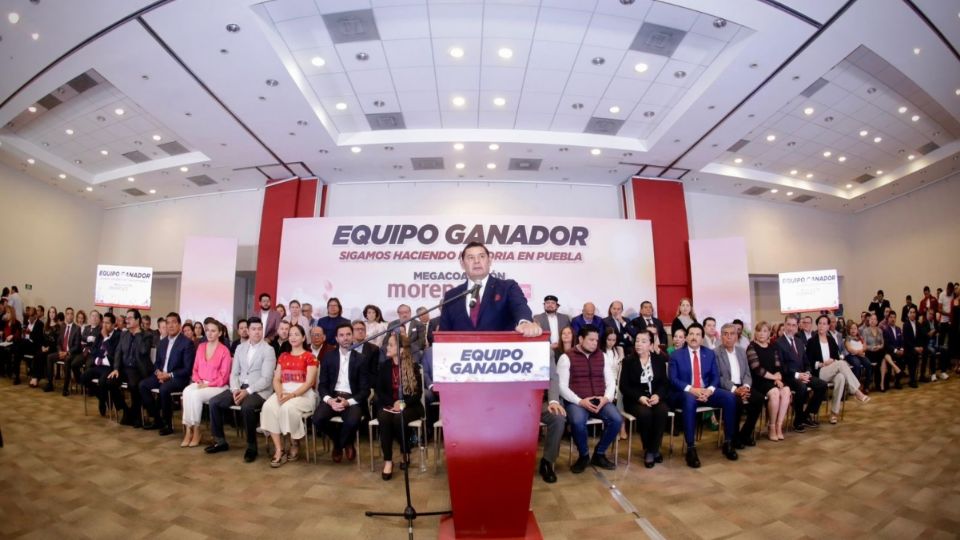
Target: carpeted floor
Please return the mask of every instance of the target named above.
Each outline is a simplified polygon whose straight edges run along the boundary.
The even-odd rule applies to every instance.
[[[727,462],[716,447],[716,434],[708,431],[699,445],[702,469],[687,469],[679,452],[651,471],[642,467],[639,439],[635,438],[633,464],[626,465],[624,444],[619,470],[571,475],[567,465],[567,441],[563,443],[556,485],[534,482],[533,508],[546,538],[761,538],[956,538],[960,533],[960,381],[953,379],[874,396],[867,406],[849,400],[842,423],[801,434],[788,433],[783,443],[765,441],[742,452],[739,462]],[[361,451],[361,464],[333,464],[325,453],[317,464],[293,463],[271,470],[261,445],[261,458],[253,464],[242,463],[242,445],[228,429],[234,447],[228,453],[207,457],[200,448],[180,449],[178,435],[162,438],[155,433],[123,427],[98,416],[91,400],[91,416],[83,416],[82,397],[47,394],[0,378],[0,424],[5,444],[0,453],[0,538],[155,538],[293,537],[389,539],[406,537],[405,523],[396,519],[363,517],[365,509],[402,511],[403,483],[397,475],[388,483],[369,470],[369,455],[365,439]],[[449,505],[444,469],[434,470],[432,448],[427,473],[413,472],[414,506],[420,511],[443,509]],[[421,518],[415,523],[419,538],[436,538],[437,518]]]

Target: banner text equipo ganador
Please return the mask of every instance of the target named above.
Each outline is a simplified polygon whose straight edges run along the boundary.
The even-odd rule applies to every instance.
[[[543,245],[549,243],[558,246],[585,246],[589,233],[589,228],[581,226],[558,226],[550,227],[539,225],[475,225],[470,228],[463,224],[455,224],[448,227],[443,235],[446,242],[453,245],[479,242],[489,245]],[[419,226],[408,224],[368,225],[339,225],[334,234],[333,245],[346,245],[350,244],[363,245],[403,245],[406,241],[415,239],[422,245],[431,245],[440,238],[440,231],[437,226],[430,224]]]

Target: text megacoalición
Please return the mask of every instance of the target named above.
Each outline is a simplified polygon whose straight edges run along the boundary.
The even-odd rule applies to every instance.
[[[581,226],[558,226],[550,227],[539,225],[474,225],[454,224],[447,228],[443,236],[447,243],[453,245],[479,242],[490,245],[543,245],[548,243],[558,246],[585,246],[589,233],[589,228]],[[419,226],[410,224],[368,225],[342,225],[337,227],[332,241],[332,245],[345,245],[349,244],[364,245],[401,245],[410,240],[415,240],[422,245],[432,245],[440,239],[440,231],[437,226],[430,224]]]

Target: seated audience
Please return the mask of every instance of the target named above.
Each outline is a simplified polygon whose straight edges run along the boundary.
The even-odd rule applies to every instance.
[[[866,353],[866,346],[860,334],[860,331],[856,321],[852,320],[847,322],[847,335],[844,342],[844,347],[846,351],[845,359],[859,380],[865,381],[861,388],[864,393],[868,392],[867,386],[872,379],[872,365],[865,355]]]
[[[636,418],[637,426],[644,449],[644,464],[647,469],[663,461],[660,449],[669,411],[666,400],[669,384],[665,357],[652,351],[655,328],[647,328],[637,333],[634,342],[634,349],[624,360],[619,386],[625,411]]]
[[[639,316],[630,321],[628,325],[627,332],[631,337],[635,336],[638,332],[648,328],[655,332],[655,336],[660,343],[668,343],[668,336],[661,320],[653,316],[654,309],[653,305],[650,301],[646,300],[641,303]]]
[[[237,330],[237,338],[230,345],[230,351],[231,355],[235,354],[237,348],[242,344],[248,341],[249,337],[249,327],[246,319],[239,319],[236,326]]]
[[[733,439],[735,448],[739,450],[748,446],[755,446],[754,431],[763,406],[764,394],[752,392],[753,380],[746,351],[737,345],[737,329],[732,323],[722,325],[721,332],[721,342],[714,351],[717,358],[717,364],[720,374],[720,388],[730,392],[735,396],[737,416],[735,425],[739,425],[739,420],[746,412],[746,419]],[[766,328],[767,333],[769,337],[769,328]]]
[[[922,362],[920,370],[920,376],[922,381],[926,381],[925,377],[926,367],[929,366],[930,378],[930,382],[935,382],[938,377],[942,380],[948,379],[949,359],[939,351],[939,325],[936,316],[936,309],[930,306],[927,310],[921,325],[924,342],[924,349],[922,355]]]
[[[697,322],[696,316],[692,306],[692,301],[688,298],[682,298],[677,308],[676,315],[671,324],[671,333],[674,335],[677,329],[682,329],[686,332],[690,325]]]
[[[826,395],[827,384],[813,374],[806,353],[806,340],[798,334],[799,322],[796,315],[786,315],[784,322],[784,335],[776,340],[776,345],[783,372],[783,381],[795,394],[793,398],[794,422],[794,431],[801,434],[808,428],[819,428],[819,422],[814,418]]]
[[[2,333],[0,333],[0,340],[4,345],[0,350],[0,366],[2,366],[3,373],[18,381],[20,368],[19,361],[14,366],[14,360],[15,356],[14,351],[15,344],[19,342],[21,338],[22,327],[20,322],[17,318],[12,305],[3,305],[2,319],[3,323]]]
[[[544,297],[543,304],[544,312],[534,316],[534,322],[540,325],[543,332],[549,334],[551,345],[555,347],[558,343],[560,339],[560,332],[565,328],[570,326],[570,316],[557,312],[560,305],[557,296],[551,294]]]
[[[738,456],[733,444],[732,439],[737,430],[736,402],[733,394],[719,387],[720,379],[714,352],[702,347],[703,327],[694,321],[688,328],[686,347],[676,349],[671,355],[669,365],[669,375],[673,392],[671,399],[673,407],[681,410],[685,441],[687,445],[686,462],[691,468],[700,468],[700,462],[695,445],[695,425],[698,406],[721,407],[724,426],[722,453],[730,460],[736,460]]]
[[[309,327],[312,327],[316,325],[316,321],[317,319],[313,317],[313,307],[311,303],[303,303],[301,309],[301,314],[309,323]]]
[[[687,337],[686,334],[686,330],[682,328],[679,328],[672,332],[673,340],[672,338],[672,343],[667,349],[667,354],[669,355],[679,349],[683,348],[686,344]]]
[[[581,329],[588,325],[592,325],[598,332],[605,327],[601,318],[596,315],[596,307],[592,302],[588,302],[583,305],[581,314],[573,318],[570,323],[575,336],[579,336]]]
[[[583,472],[588,464],[614,471],[615,465],[605,455],[606,450],[619,434],[622,418],[613,401],[615,396],[616,382],[615,366],[608,362],[599,347],[599,329],[591,324],[586,324],[579,329],[577,345],[561,356],[557,363],[560,396],[565,400],[565,406],[572,436],[579,452],[579,457],[571,468],[571,472],[578,474]],[[603,421],[603,431],[591,459],[587,442],[586,422],[591,416]]]
[[[555,358],[558,358],[568,350],[575,346],[574,339],[574,333],[572,327],[568,326],[561,328],[559,342],[552,346],[553,353]]]
[[[738,333],[738,339],[737,344],[745,350],[746,350],[751,342],[750,338],[744,334],[744,324],[742,320],[738,319],[734,319],[731,323],[735,325]]]
[[[291,352],[292,347],[288,339],[291,326],[290,322],[281,320],[278,325],[276,336],[272,344],[272,346],[278,359],[285,352]]]
[[[600,348],[604,356],[605,363],[609,363],[614,366],[614,370],[618,381],[622,369],[622,365],[624,354],[623,348],[618,344],[619,338],[614,327],[606,326],[601,329]],[[626,428],[624,424],[621,424],[619,436],[620,440],[627,440]],[[615,396],[615,401],[617,408],[620,413],[624,412],[623,405],[623,400]]]
[[[907,309],[906,320],[903,324],[903,331],[904,357],[906,365],[909,371],[909,386],[913,388],[918,388],[918,364],[923,352],[924,346],[924,338],[921,325],[917,321],[917,311],[916,306],[911,306]]]
[[[317,406],[312,419],[317,432],[325,432],[333,442],[332,460],[338,464],[345,455],[349,462],[356,458],[356,450],[353,442],[361,421],[362,413],[360,403],[368,398],[370,390],[369,381],[369,368],[358,352],[352,348],[353,342],[353,331],[350,322],[339,323],[336,329],[337,349],[328,352],[322,359],[319,381],[317,386],[321,401]],[[329,421],[336,416],[343,420],[338,433],[336,425]]]
[[[703,346],[716,352],[717,348],[721,342],[721,337],[718,331],[716,319],[712,317],[706,317],[703,322],[704,334],[704,339]]]
[[[15,377],[14,384],[20,384],[19,374],[20,370],[20,359],[27,360],[28,376],[30,377],[29,386],[37,388],[39,378],[43,377],[43,361],[40,357],[46,340],[43,322],[39,319],[39,314],[43,311],[38,311],[36,307],[26,306],[25,311],[26,323],[24,324],[20,342],[15,350]]]
[[[161,436],[173,434],[172,422],[173,410],[173,393],[180,392],[190,383],[196,347],[192,340],[180,331],[180,315],[172,311],[166,318],[167,336],[159,342],[156,355],[153,374],[142,380],[139,386],[143,405],[152,420],[144,429],[158,429]],[[154,389],[159,390],[155,395]]]
[[[546,483],[555,483],[557,480],[555,468],[555,464],[559,454],[561,440],[566,428],[566,411],[560,402],[560,389],[556,363],[556,357],[552,352],[550,360],[550,385],[545,393],[541,413],[540,422],[546,426],[546,434],[544,438],[544,447],[539,466],[539,474]],[[432,369],[432,351],[430,355]]]
[[[125,317],[129,331],[121,333],[116,352],[115,369],[108,376],[114,402],[123,413],[121,424],[138,428],[142,427],[142,404],[141,395],[138,389],[141,381],[150,375],[153,365],[150,361],[150,340],[147,332],[142,331],[139,324],[141,318],[139,310],[131,309],[126,312]],[[119,387],[126,381],[131,397],[131,406],[128,408]]]
[[[881,377],[885,380],[888,369],[894,371],[894,386],[897,390],[902,388],[900,380],[903,372],[906,368],[907,357],[904,345],[903,332],[896,324],[896,313],[892,311],[888,311],[886,318],[886,324],[883,330],[883,337],[884,347],[886,354],[884,361],[881,365]]]
[[[861,403],[870,400],[860,389],[860,384],[847,362],[840,359],[839,348],[837,343],[829,332],[829,317],[821,314],[817,319],[816,324],[817,330],[814,336],[806,345],[807,358],[817,377],[828,383],[833,382],[834,389],[831,407],[830,424],[837,424],[838,418],[845,389],[849,389]]]
[[[323,329],[317,326],[309,329],[309,335],[310,341],[309,350],[316,358],[322,358],[326,339]]]
[[[277,360],[274,350],[264,339],[264,331],[263,322],[257,317],[251,317],[246,321],[248,330],[248,340],[238,346],[231,365],[229,387],[209,401],[211,431],[214,441],[204,452],[212,454],[228,450],[229,446],[224,435],[223,416],[232,406],[239,406],[241,420],[244,426],[247,448],[244,454],[244,461],[248,463],[253,462],[258,456],[257,425],[261,410],[265,402],[273,393],[273,381]]]
[[[621,349],[626,350],[632,347],[632,336],[628,333],[626,329],[628,322],[623,316],[624,310],[623,302],[614,299],[608,307],[608,315],[603,321],[606,327],[611,328],[615,331],[617,338],[617,344]]]
[[[397,309],[398,319],[390,322],[388,327],[392,329],[401,327],[410,344],[410,349],[415,361],[418,364],[427,343],[427,330],[426,325],[417,318],[413,318],[410,306],[402,303]]]
[[[64,324],[58,328],[53,347],[54,351],[49,353],[47,357],[47,384],[44,389],[46,393],[54,390],[53,381],[55,376],[57,362],[63,362],[63,373],[64,381],[62,395],[69,396],[69,390],[71,375],[77,370],[82,362],[81,331],[74,321],[74,309],[69,307],[64,310]]]
[[[391,480],[393,471],[393,445],[395,439],[400,442],[404,466],[409,463],[411,428],[407,426],[411,421],[423,418],[425,412],[421,401],[422,395],[422,377],[418,366],[413,361],[409,346],[405,338],[394,332],[390,332],[387,337],[385,354],[386,360],[383,368],[379,370],[376,387],[376,410],[380,428],[380,440],[384,461],[382,480]]]
[[[274,393],[265,401],[260,414],[261,429],[268,434],[274,444],[274,452],[270,464],[274,468],[280,467],[288,461],[296,461],[299,456],[299,442],[307,435],[303,420],[316,408],[317,394],[314,390],[317,381],[318,367],[316,358],[308,351],[304,350],[305,330],[299,325],[292,325],[289,332],[290,351],[282,353],[277,362],[272,383]],[[284,436],[289,436],[289,447],[285,449]]]
[[[108,384],[107,375],[116,369],[116,361],[115,352],[120,339],[120,332],[114,330],[115,316],[109,312],[103,315],[101,326],[101,334],[97,336],[96,340],[91,349],[91,360],[90,367],[82,374],[81,383],[88,389],[88,393],[96,396],[98,400],[99,412],[101,416],[105,416],[107,411],[107,402]]]
[[[327,315],[318,319],[316,325],[322,328],[325,334],[326,342],[324,353],[327,353],[336,349],[338,345],[336,337],[337,327],[343,324],[351,322],[342,315],[343,309],[341,302],[338,298],[334,297],[328,300],[326,307]]]
[[[259,310],[252,314],[260,319],[262,323],[264,331],[264,339],[268,344],[272,344],[276,338],[281,316],[275,309],[272,309],[272,298],[270,294],[264,292],[259,295],[258,300],[258,304]]]
[[[289,321],[293,326],[298,324],[305,329],[311,328],[311,320],[306,317],[302,314],[301,305],[299,301],[293,298],[289,303],[290,314],[283,319]]]
[[[785,382],[785,373],[778,347],[770,342],[769,324],[763,320],[755,326],[754,339],[746,351],[756,395],[762,395],[766,398],[768,410],[768,438],[772,441],[784,440],[783,427],[791,399],[791,389]]]
[[[375,305],[366,305],[363,310],[364,316],[364,321],[366,328],[366,335],[371,336],[379,335],[371,342],[379,348],[380,348],[386,335],[381,333],[387,329],[387,324],[384,320],[380,308]]]
[[[866,356],[871,363],[874,374],[876,388],[882,392],[885,392],[887,388],[886,378],[887,366],[891,364],[895,365],[892,359],[887,355],[885,347],[883,331],[879,328],[877,316],[873,313],[865,313],[864,317],[866,321],[866,325],[860,328],[860,334],[864,340]]]
[[[185,432],[181,447],[198,447],[201,440],[200,427],[203,405],[224,391],[228,384],[231,371],[232,358],[228,347],[221,342],[221,325],[214,319],[209,317],[204,321],[206,341],[196,351],[190,384],[184,388],[182,398],[183,413],[182,418]]]
[[[890,308],[889,300],[885,299],[883,290],[878,290],[877,293],[869,305],[867,310],[877,315],[878,320],[884,320],[885,316],[885,310]]]

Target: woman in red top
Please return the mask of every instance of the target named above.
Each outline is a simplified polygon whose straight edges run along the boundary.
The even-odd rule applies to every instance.
[[[274,393],[262,406],[260,421],[262,430],[268,433],[273,441],[275,450],[270,467],[280,467],[287,461],[295,461],[299,454],[299,442],[306,434],[303,418],[312,416],[317,404],[317,395],[314,389],[317,381],[318,369],[318,362],[311,352],[304,350],[305,330],[299,325],[292,325],[288,338],[292,351],[283,353],[278,359],[273,382]],[[290,435],[289,450],[284,452],[283,435]]]

